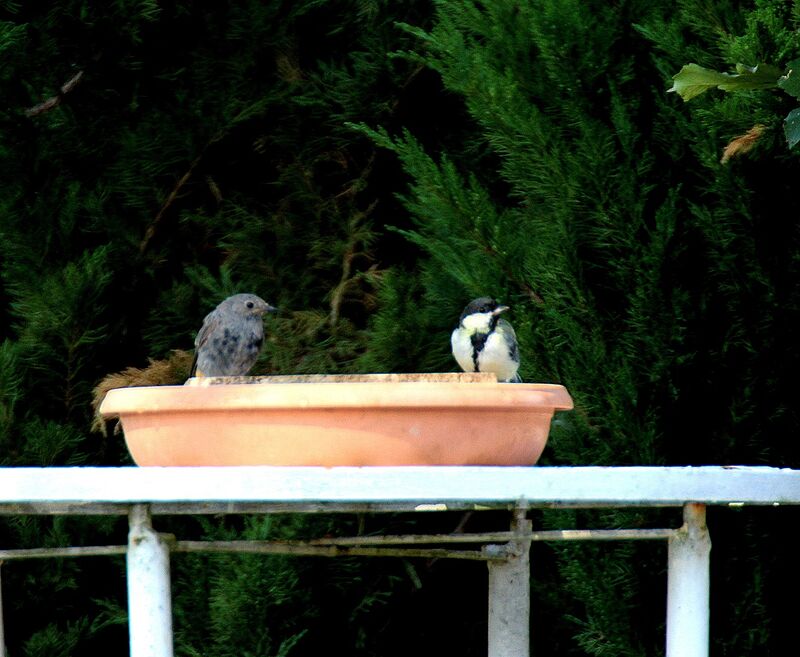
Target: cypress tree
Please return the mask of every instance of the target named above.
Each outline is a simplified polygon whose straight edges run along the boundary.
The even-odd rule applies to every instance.
[[[214,3],[61,0],[51,3],[5,3],[0,10],[2,108],[0,112],[0,461],[3,466],[130,464],[119,436],[90,432],[92,390],[106,374],[162,362],[160,383],[177,383],[201,319],[224,295],[252,290],[281,308],[255,373],[455,370],[447,339],[466,300],[490,293],[512,306],[525,380],[561,382],[575,397],[576,411],[557,417],[543,464],[764,464],[800,467],[790,381],[798,358],[791,331],[798,318],[796,155],[785,142],[782,122],[797,100],[779,90],[711,91],[686,103],[666,89],[687,62],[722,71],[767,64],[782,69],[798,58],[796,6],[772,0],[749,3],[580,2],[569,0],[409,3],[356,2]],[[278,654],[484,654],[485,568],[440,562],[174,556],[176,652],[183,655]],[[534,644],[537,652],[570,655],[656,655],[662,653],[666,550],[653,544],[534,546]],[[779,528],[797,518],[793,510],[711,510],[714,654],[774,654],[790,643],[793,617],[777,600],[791,598],[800,576]],[[124,567],[120,559],[12,563],[3,568],[10,653],[51,655],[125,651]],[[451,531],[461,519],[438,513],[436,518],[163,518],[157,528],[188,538],[279,538],[392,531]],[[18,519],[0,522],[1,543],[14,547],[125,542],[125,519]],[[536,525],[547,527],[675,526],[677,513],[612,510],[535,512]],[[760,125],[754,147],[720,163],[724,147]],[[470,518],[470,524],[505,528],[504,513]],[[47,597],[48,618],[35,614]]]
[[[366,319],[375,306],[374,287],[384,265],[377,253],[389,252],[372,217],[381,186],[372,184],[378,150],[365,138],[354,138],[345,121],[389,122],[398,115],[410,116],[403,101],[417,80],[419,67],[388,60],[384,54],[411,40],[393,26],[395,21],[425,22],[429,7],[411,5],[390,10],[378,2],[206,3],[125,1],[102,7],[81,0],[43,4],[4,3],[0,17],[0,49],[3,53],[0,161],[2,176],[0,235],[0,441],[2,465],[130,465],[120,436],[90,433],[92,389],[106,374],[159,362],[160,383],[178,383],[185,364],[173,350],[189,350],[203,316],[227,294],[253,290],[281,308],[256,373],[348,372],[366,345]],[[285,560],[178,560],[175,566],[176,628],[179,654],[287,652],[305,633],[315,614],[300,605],[308,598],[308,565]],[[16,594],[5,606],[9,648],[13,653],[68,654],[125,650],[125,590],[121,560],[17,562],[4,569],[5,589]],[[116,522],[11,518],[0,526],[4,546],[125,543],[125,519]],[[208,524],[166,519],[160,529],[195,537],[268,532],[273,523]],[[351,607],[382,599],[386,576],[375,565],[373,594],[351,586]],[[271,617],[260,632],[237,636],[229,619],[249,606],[249,619]],[[313,605],[333,608],[344,584],[321,591]],[[273,582],[266,590],[239,589],[245,573],[261,573],[252,582]],[[277,615],[264,596],[298,600]],[[35,613],[47,596],[48,619]],[[308,646],[319,645],[319,635],[305,640]]]
[[[492,293],[514,308],[514,323],[521,345],[523,379],[564,383],[576,398],[576,412],[556,421],[543,463],[563,465],[698,464],[797,464],[796,415],[791,412],[789,372],[798,355],[787,333],[799,314],[796,282],[797,229],[786,217],[796,216],[797,202],[789,187],[799,165],[783,139],[781,123],[793,99],[761,93],[702,99],[687,107],[666,93],[670,78],[687,60],[718,64],[720,51],[733,63],[786,65],[797,56],[797,13],[783,2],[760,2],[752,9],[729,4],[711,11],[702,3],[684,3],[676,14],[671,6],[632,2],[614,6],[582,2],[438,2],[434,29],[405,26],[421,45],[400,55],[438,71],[444,87],[461,96],[473,123],[464,137],[465,149],[440,153],[413,134],[360,126],[375,142],[397,153],[411,182],[401,197],[414,225],[404,233],[422,254],[413,315],[382,307],[374,323],[376,347],[367,356],[390,361],[395,338],[420,321],[432,338],[416,354],[418,367],[449,363],[446,336],[465,299]],[[663,649],[664,550],[630,543],[617,546],[568,546],[537,555],[557,571],[540,573],[537,592],[545,602],[535,622],[542,653],[610,655],[660,654]],[[723,655],[774,651],[791,631],[785,615],[770,614],[765,595],[798,578],[787,552],[759,561],[757,544],[775,532],[770,514],[739,516],[712,509],[710,519],[715,548],[714,650]],[[680,522],[668,514],[611,511],[543,513],[544,526],[639,526]],[[725,144],[755,124],[767,127],[752,153],[728,163],[719,161]],[[388,305],[412,288],[400,277],[387,278],[382,294]],[[497,157],[473,158],[482,143]],[[392,324],[387,340],[377,330]]]

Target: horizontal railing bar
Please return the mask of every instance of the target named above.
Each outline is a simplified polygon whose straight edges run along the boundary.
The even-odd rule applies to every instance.
[[[181,553],[196,552],[217,553],[288,554],[298,556],[325,556],[329,557],[346,556],[393,556],[435,558],[445,558],[488,561],[501,560],[502,556],[487,555],[477,551],[460,551],[441,549],[422,549],[406,548],[402,549],[336,546],[337,545],[319,546],[273,542],[230,541],[225,542],[203,541],[177,541],[170,546],[172,552]],[[0,550],[0,562],[27,559],[122,555],[127,553],[127,546],[80,546],[82,547],[42,548]]]
[[[63,547],[37,548],[6,549],[0,550],[0,561],[39,558],[49,558],[91,556],[125,555],[127,551],[127,546],[123,545],[117,546],[85,546]]]
[[[148,504],[152,515],[213,515],[313,513],[376,513],[464,511],[513,511],[519,507],[518,503],[477,504],[469,502],[431,503],[409,502],[382,503],[344,502],[306,502],[288,503],[237,501],[213,502],[155,502],[144,500],[137,502],[112,503],[108,502],[38,502],[12,503],[0,501],[0,515],[127,515],[134,504]]]
[[[506,532],[489,532],[469,534],[445,534],[427,535],[423,534],[341,537],[279,541],[176,541],[169,543],[173,552],[186,552],[291,554],[313,556],[396,556],[487,560],[495,557],[487,557],[484,553],[461,550],[457,551],[437,549],[402,549],[394,550],[371,546],[404,545],[488,543],[502,543],[516,541],[639,540],[669,539],[676,532],[671,529],[614,529],[608,530],[587,529],[583,530],[549,530],[524,533]],[[127,546],[74,546],[13,549],[0,550],[0,560],[89,556],[125,555]]]
[[[583,466],[567,467],[505,467],[493,466],[311,467],[242,466],[238,467],[82,467],[0,468],[0,506],[5,513],[56,512],[66,509],[72,512],[88,512],[95,503],[98,513],[114,509],[106,505],[148,504],[166,509],[185,509],[184,505],[196,505],[192,512],[216,513],[229,508],[324,512],[340,509],[399,510],[444,510],[504,508],[523,502],[530,507],[656,507],[681,506],[691,502],[709,505],[800,505],[800,470],[756,466],[616,467]]]
[[[73,515],[89,516],[100,515],[116,515],[120,516],[127,515],[132,504],[128,503],[121,504],[117,503],[97,502],[82,503],[78,502],[67,503],[55,502],[37,502],[15,503],[0,502],[0,515],[43,515],[62,515],[66,516]]]
[[[553,530],[534,532],[532,540],[537,541],[565,541],[588,540],[651,540],[668,539],[673,536],[676,530],[672,529],[657,529],[612,529],[608,530],[596,529],[574,530]]]
[[[451,511],[513,511],[517,505],[509,503],[499,503],[490,505],[461,502],[441,503],[398,502],[394,503],[302,502],[293,503],[251,502],[156,502],[144,500],[135,503],[150,505],[151,515],[217,515],[310,513],[381,513]],[[128,515],[132,502],[118,503],[101,502],[89,503],[34,502],[24,503],[9,503],[0,501],[0,515],[80,515],[84,516],[99,515]]]
[[[482,503],[446,502],[432,504],[415,502],[381,503],[370,504],[362,503],[314,503],[226,502],[199,503],[195,502],[151,502],[144,500],[138,503],[150,505],[152,515],[247,515],[306,513],[391,513],[445,511],[453,512],[466,511],[513,511],[518,504],[500,503],[494,505]],[[51,516],[57,515],[70,516],[106,516],[111,515],[126,516],[133,503],[47,503],[41,502],[20,504],[0,502],[0,516],[30,515]],[[526,503],[527,508],[547,509],[658,508],[681,508],[683,504],[666,504],[644,501],[637,503],[596,502],[592,503]],[[764,504],[736,503],[731,502],[718,505],[739,508],[747,506],[765,506]],[[780,507],[779,503],[771,503],[771,507]]]
[[[473,543],[507,542],[517,540],[546,541],[603,540],[640,540],[669,539],[676,531],[672,529],[584,529],[582,530],[554,530],[536,531],[528,533],[498,532],[424,535],[426,534],[364,536],[311,539],[303,543],[310,545],[350,545],[395,544]],[[286,541],[291,544],[296,541]]]
[[[439,558],[486,561],[500,561],[506,558],[502,555],[493,555],[471,550],[451,550],[439,548],[396,548],[345,546],[337,545],[317,546],[299,543],[243,541],[178,541],[172,546],[173,552],[193,552],[243,554],[271,554],[280,555],[339,557],[343,556],[429,558]]]

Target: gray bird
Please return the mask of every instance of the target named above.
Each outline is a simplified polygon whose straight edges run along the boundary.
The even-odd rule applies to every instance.
[[[257,360],[264,340],[263,315],[277,310],[255,294],[242,293],[228,297],[206,316],[195,340],[195,355],[190,376],[204,377],[227,376],[243,376],[248,373]]]
[[[481,297],[473,300],[465,307],[458,324],[451,336],[451,345],[454,358],[465,372],[494,372],[499,382],[521,382],[518,372],[519,364],[519,350],[514,329],[510,323],[499,316],[510,308],[489,297]]]

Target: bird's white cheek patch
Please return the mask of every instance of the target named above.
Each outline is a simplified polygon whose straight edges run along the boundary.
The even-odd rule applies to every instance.
[[[463,326],[473,332],[480,332],[487,333],[491,324],[492,316],[490,313],[475,313],[465,317],[462,321]]]

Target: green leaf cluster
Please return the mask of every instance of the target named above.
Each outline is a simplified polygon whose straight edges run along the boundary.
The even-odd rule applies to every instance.
[[[709,15],[708,8],[687,4],[683,14],[692,18],[695,25],[704,25],[707,30],[716,29],[717,45],[731,61],[750,63],[736,63],[736,73],[717,72],[694,63],[684,65],[673,78],[673,86],[668,90],[675,92],[687,101],[715,87],[727,92],[739,93],[756,90],[780,89],[793,98],[800,98],[800,88],[797,81],[797,71],[800,61],[797,57],[798,46],[796,33],[798,18],[797,3],[776,3],[766,0],[755,3],[753,10],[744,15],[745,30],[740,34],[731,34],[720,24],[719,16]],[[797,116],[800,108],[795,108],[789,112],[784,121],[784,134],[790,150],[800,141],[800,132],[797,125]],[[767,60],[779,65],[764,64]]]

